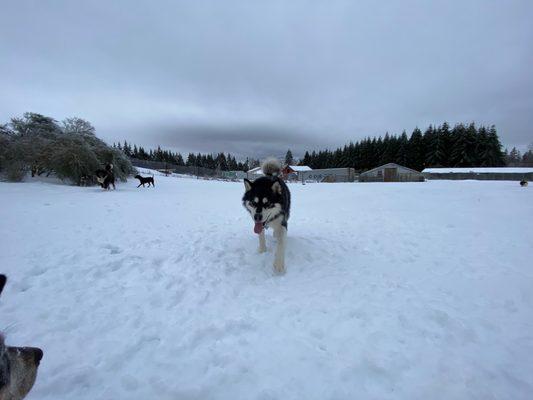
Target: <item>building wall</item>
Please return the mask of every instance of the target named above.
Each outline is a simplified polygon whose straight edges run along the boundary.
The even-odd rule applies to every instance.
[[[243,171],[221,171],[221,173],[222,177],[230,179],[242,179],[247,177],[247,173]]]
[[[396,167],[389,167],[379,168],[375,170],[362,173],[361,176],[376,177],[378,176],[381,171],[381,175],[383,175],[386,168],[395,168],[397,169],[397,173],[400,175],[404,174],[405,175],[409,175],[413,174],[412,170],[400,166]]]
[[[424,177],[428,179],[455,180],[501,180],[516,181],[525,180],[529,181],[533,180],[533,173],[477,173],[472,172],[468,173],[423,173]]]
[[[328,169],[317,169],[309,171],[302,171],[297,174],[299,181],[306,181],[308,180],[320,182],[353,182],[356,176],[354,168],[330,168]]]
[[[398,174],[396,182],[424,182],[424,175],[417,173],[401,173],[403,174]],[[359,178],[359,182],[384,182],[384,176],[370,175],[365,175],[361,174]]]
[[[425,180],[422,174],[401,166],[383,166],[383,168],[377,168],[377,169],[362,173],[359,177],[359,182],[383,182],[385,178],[385,170],[389,168],[396,168],[396,177],[395,182],[420,182]]]

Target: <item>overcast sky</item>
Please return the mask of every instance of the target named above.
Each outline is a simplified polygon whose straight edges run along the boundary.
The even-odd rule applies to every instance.
[[[126,140],[150,147],[160,145],[182,151],[223,151],[245,156],[283,155],[289,147],[297,156],[307,149],[334,147],[369,136],[395,133],[446,121],[452,124],[462,121],[496,125],[504,145],[526,147],[533,139],[533,0],[414,1],[277,1],[225,0],[155,1],[1,0],[0,47],[0,123],[29,110],[60,119],[75,115],[92,121],[99,136],[109,142]]]

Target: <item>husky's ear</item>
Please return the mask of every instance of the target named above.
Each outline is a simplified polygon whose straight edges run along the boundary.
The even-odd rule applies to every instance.
[[[4,287],[6,283],[7,279],[6,275],[0,274],[0,294],[1,294]]]
[[[251,190],[252,186],[252,182],[245,178],[244,180],[245,190],[246,192],[250,190]]]
[[[280,181],[275,181],[272,186],[272,189],[274,193],[276,193],[281,194],[282,192],[281,186],[279,182]]]

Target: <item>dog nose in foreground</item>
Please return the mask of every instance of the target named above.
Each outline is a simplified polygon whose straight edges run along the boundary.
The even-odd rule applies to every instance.
[[[260,214],[255,214],[254,217],[254,221],[259,222],[262,220],[262,215]]]
[[[40,348],[36,348],[31,347],[24,349],[29,352],[33,355],[33,357],[36,365],[37,364],[38,365],[42,359],[43,357],[43,352]]]

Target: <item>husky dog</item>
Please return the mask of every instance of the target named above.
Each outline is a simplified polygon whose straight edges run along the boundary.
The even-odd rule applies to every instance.
[[[43,356],[42,350],[38,348],[26,347],[7,347],[4,342],[4,338],[0,333],[0,400],[20,400],[24,398],[31,389],[35,381],[39,364]],[[4,275],[0,275],[0,293],[1,293],[7,279]]]
[[[103,189],[110,189],[110,185],[112,185],[114,190],[115,188],[115,178],[113,172],[113,164],[107,164],[105,168],[105,170],[101,169],[95,171],[96,178],[99,183]]]
[[[272,158],[264,161],[262,165],[262,170],[265,176],[258,178],[252,182],[244,178],[245,192],[242,200],[243,205],[250,214],[254,222],[254,232],[259,235],[259,253],[266,252],[265,228],[273,227],[274,235],[277,239],[277,245],[274,264],[275,270],[279,273],[285,273],[285,252],[287,229],[287,223],[289,218],[290,208],[290,193],[286,184],[279,176],[281,172],[281,165],[279,161]]]
[[[524,187],[528,186],[528,181],[524,180],[521,180],[520,183],[521,186]]]
[[[148,184],[148,187],[150,187],[150,183],[154,188],[155,186],[153,177],[142,177],[141,175],[137,175],[134,177],[140,181],[140,182],[137,188],[141,186],[146,187],[143,185]]]

